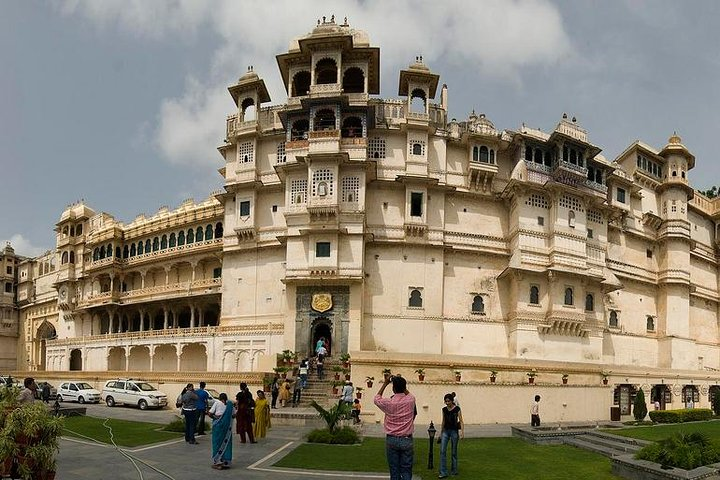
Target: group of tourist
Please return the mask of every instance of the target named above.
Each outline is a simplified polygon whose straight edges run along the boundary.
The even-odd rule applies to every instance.
[[[209,416],[212,421],[212,468],[219,470],[229,468],[232,460],[232,418],[236,419],[236,432],[240,437],[241,443],[257,443],[257,438],[264,438],[271,425],[270,416],[270,407],[263,391],[258,389],[256,399],[250,392],[246,383],[240,383],[240,390],[236,395],[234,404],[228,397],[226,393],[220,393],[217,399],[209,405],[210,394],[205,390],[206,382],[200,382],[199,388],[195,389],[193,384],[189,383],[177,398],[176,405],[180,409],[185,421],[185,440],[188,444],[197,445],[196,435],[205,435],[205,417]]]

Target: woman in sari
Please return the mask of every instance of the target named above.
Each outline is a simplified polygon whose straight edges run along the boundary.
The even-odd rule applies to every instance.
[[[263,391],[258,389],[257,393],[257,397],[255,401],[255,416],[254,429],[255,439],[263,438],[267,435],[267,430],[271,427],[270,412],[270,407]]]
[[[213,469],[223,469],[228,468],[232,460],[232,419],[234,416],[234,406],[232,402],[228,400],[226,393],[221,393],[210,409],[209,415],[212,420],[212,451]]]

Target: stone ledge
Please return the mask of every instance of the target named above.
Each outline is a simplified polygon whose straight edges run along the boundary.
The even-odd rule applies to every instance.
[[[627,479],[637,480],[720,480],[720,463],[699,467],[692,470],[686,470],[678,468],[663,469],[659,464],[644,460],[635,459],[633,455],[620,455],[612,459],[612,473]]]

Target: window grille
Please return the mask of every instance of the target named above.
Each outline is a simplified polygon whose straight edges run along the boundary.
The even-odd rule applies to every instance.
[[[286,159],[285,142],[281,142],[277,144],[277,163],[285,163]]]
[[[292,180],[291,185],[291,193],[290,204],[306,204],[307,188],[307,179],[302,179],[300,180]]]
[[[526,205],[540,208],[549,209],[549,205],[547,199],[544,195],[538,194],[531,194],[526,200]]]
[[[325,194],[321,196],[328,195],[333,195],[334,188],[333,185],[333,172],[329,169],[320,169],[313,172],[312,191],[312,197],[319,196],[319,194],[323,193]],[[327,187],[327,191],[323,192],[319,191],[318,187],[320,183],[326,183]]]
[[[559,201],[559,205],[562,207],[577,211],[584,212],[584,209],[580,200],[573,196],[567,195],[562,195]]]
[[[604,224],[602,214],[599,212],[595,210],[588,210],[587,215],[587,220],[590,222],[596,223],[601,225]]]
[[[386,158],[386,144],[385,139],[377,137],[369,139],[367,152],[368,158],[373,159],[373,158],[378,159],[378,158],[382,159]]]
[[[342,187],[341,202],[357,202],[359,197],[359,177],[352,176],[354,177],[344,177],[342,180]]]
[[[254,147],[253,142],[244,142],[238,145],[238,158],[240,163],[250,163],[254,161]]]

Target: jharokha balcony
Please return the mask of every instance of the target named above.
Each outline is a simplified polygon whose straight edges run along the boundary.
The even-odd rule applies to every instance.
[[[78,307],[80,309],[95,307],[110,304],[132,304],[178,297],[185,297],[195,295],[211,294],[220,293],[222,282],[222,278],[209,278],[186,282],[163,285],[143,288],[122,292],[103,292],[91,295],[79,302]]]

